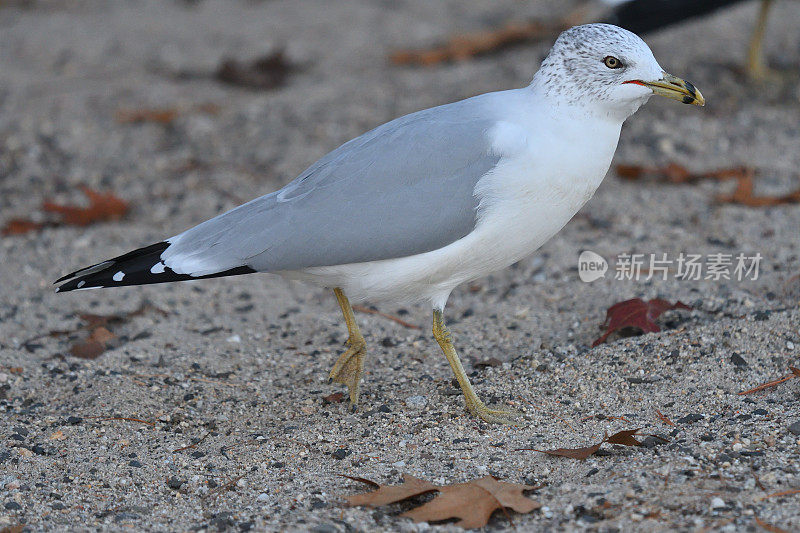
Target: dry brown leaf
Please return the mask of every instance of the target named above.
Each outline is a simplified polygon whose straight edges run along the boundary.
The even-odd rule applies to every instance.
[[[733,193],[717,196],[716,202],[743,205],[751,207],[760,207],[800,203],[800,188],[784,195],[772,195],[758,196],[754,194],[754,178],[757,170],[747,167],[732,167],[703,172],[693,172],[676,163],[671,163],[660,167],[621,164],[616,166],[616,172],[621,178],[629,180],[637,180],[647,176],[652,176],[658,181],[675,184],[694,183],[703,180],[711,179],[721,181],[732,179],[736,179],[736,187]]]
[[[279,88],[285,85],[289,75],[296,71],[298,67],[287,59],[283,50],[278,50],[273,53],[261,57],[249,62],[243,62],[228,58],[223,60],[214,75],[217,80],[232,85],[254,89],[266,90]]]
[[[737,179],[737,186],[733,193],[728,195],[718,195],[717,202],[724,203],[737,204],[752,207],[761,207],[800,203],[800,188],[784,195],[769,195],[759,196],[754,194],[754,172],[751,171]]]
[[[550,450],[528,449],[519,449],[522,450],[528,450],[548,454],[548,455],[564,457],[580,460],[585,460],[599,450],[603,442],[602,441],[594,445],[580,448],[561,448]]]
[[[87,226],[96,222],[118,220],[122,218],[128,211],[128,204],[110,192],[102,193],[87,187],[80,187],[89,200],[90,205],[86,207],[81,207],[57,204],[47,201],[43,203],[43,209],[48,212],[52,212],[61,215],[63,224],[78,226]]]
[[[212,115],[219,113],[220,107],[216,104],[208,102],[190,106],[157,108],[120,108],[115,111],[115,119],[118,123],[127,124],[154,123],[164,125],[169,125],[182,114],[196,111]]]
[[[94,329],[91,333],[90,337],[91,339],[101,343],[107,343],[116,338],[116,335],[110,332],[107,328],[101,326]]]
[[[502,361],[495,357],[490,357],[490,358],[477,362],[473,364],[473,368],[477,369],[480,368],[496,367],[502,365]]]
[[[165,315],[164,311],[148,304],[144,304],[137,309],[129,313],[116,315],[100,315],[88,313],[78,315],[83,322],[75,331],[50,331],[49,336],[61,336],[74,333],[87,332],[86,336],[72,345],[69,350],[71,355],[84,359],[95,359],[107,350],[118,338],[108,327],[124,324],[132,318],[143,314],[148,311],[153,310]]]
[[[659,332],[660,328],[655,321],[666,311],[679,309],[691,311],[691,307],[679,301],[673,304],[661,299],[652,299],[646,302],[638,298],[634,298],[614,304],[607,309],[606,319],[603,325],[605,332],[592,343],[593,347],[605,342],[611,334],[626,328],[640,329],[643,333],[654,332]]]
[[[565,457],[578,460],[585,460],[599,450],[602,444],[606,443],[615,444],[626,446],[641,446],[642,442],[634,438],[640,430],[640,428],[630,430],[623,430],[613,434],[610,436],[606,433],[601,441],[594,445],[578,448],[561,448],[550,450],[543,450],[528,448],[517,449],[517,451],[535,451],[554,456]],[[662,437],[654,436],[657,438],[664,440]]]
[[[379,487],[377,490],[367,493],[353,495],[346,498],[348,506],[366,506],[375,507],[385,505],[396,502],[426,493],[439,490],[439,487],[427,481],[408,475],[404,475],[404,480],[403,484],[395,486],[374,484]],[[365,480],[344,476],[354,480],[363,482]]]
[[[739,395],[746,395],[761,391],[762,390],[774,387],[780,384],[790,380],[794,378],[800,378],[800,369],[790,366],[789,369],[791,373],[779,379],[767,382],[748,390],[737,393]]]
[[[523,22],[511,21],[501,27],[485,31],[451,37],[446,44],[423,49],[396,51],[390,55],[390,62],[401,65],[418,65],[429,66],[445,62],[466,60],[475,56],[496,52],[514,45],[550,38],[565,29],[562,24],[547,24],[536,20]]]
[[[70,354],[81,359],[95,359],[101,355],[106,349],[105,344],[89,339],[78,343],[77,343],[70,347]]]
[[[122,124],[133,124],[149,122],[165,125],[173,122],[180,114],[178,108],[126,109],[121,108],[116,111],[115,116],[115,120]]]
[[[412,324],[396,316],[381,312],[375,309],[374,309],[360,305],[352,305],[353,310],[364,313],[377,315],[388,319],[397,323],[407,328],[412,329],[421,329],[419,325]]]
[[[22,533],[26,527],[22,524],[16,524],[14,525],[9,525],[2,528],[0,528],[0,533]]]
[[[45,227],[47,223],[36,222],[26,219],[15,218],[7,221],[0,232],[3,236],[22,235],[34,231],[38,231]]]
[[[667,416],[663,414],[658,410],[656,410],[656,413],[659,419],[664,423],[670,426],[676,426],[676,424],[670,420]]]
[[[85,359],[95,359],[100,355],[108,348],[108,344],[117,337],[104,326],[96,326],[90,330],[89,337],[82,342],[76,343],[70,348],[70,352],[73,356]]]
[[[89,200],[89,207],[81,207],[56,204],[49,201],[43,202],[42,209],[46,212],[58,215],[59,220],[50,220],[43,222],[36,222],[26,219],[11,219],[5,224],[0,232],[3,236],[20,235],[33,231],[38,231],[46,227],[54,227],[63,225],[86,226],[97,222],[121,219],[127,212],[129,208],[127,203],[111,193],[101,193],[87,187],[80,187]]]
[[[434,522],[457,518],[455,525],[466,528],[478,528],[486,525],[494,511],[509,508],[521,513],[528,513],[540,507],[539,503],[524,496],[523,491],[540,488],[534,486],[506,483],[489,476],[454,485],[440,486],[405,474],[403,484],[398,486],[383,486],[362,478],[345,477],[372,485],[378,489],[371,492],[346,497],[349,506],[364,505],[373,507],[395,503],[416,496],[435,491],[439,493],[434,499],[401,515],[417,522]]]
[[[755,522],[762,528],[767,531],[771,533],[790,533],[789,531],[765,522],[756,516],[754,516]]]
[[[50,440],[54,440],[61,441],[65,440],[67,438],[63,431],[59,430],[55,432],[50,436]]]
[[[776,492],[769,494],[760,498],[762,501],[769,498],[787,496],[789,495],[800,494],[800,489],[791,489],[787,490]]]
[[[622,430],[606,438],[605,442],[627,446],[641,446],[642,442],[633,437],[639,433],[640,428],[632,430]]]
[[[745,167],[732,167],[703,172],[693,172],[682,165],[673,162],[663,166],[656,167],[638,165],[620,164],[616,166],[616,171],[619,177],[629,180],[637,180],[648,176],[653,177],[656,181],[677,184],[695,183],[699,181],[709,179],[721,181],[732,179],[737,179],[753,171]]]
[[[340,392],[335,392],[322,398],[324,404],[340,403],[344,401],[345,397],[344,393]]]

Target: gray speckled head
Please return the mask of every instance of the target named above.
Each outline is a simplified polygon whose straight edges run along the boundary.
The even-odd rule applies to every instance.
[[[645,42],[635,34],[619,27],[607,24],[588,24],[571,28],[561,33],[533,79],[531,86],[541,94],[545,95],[557,104],[566,104],[591,108],[595,112],[623,119],[637,110],[653,94],[648,88],[624,82],[634,80],[654,81],[662,77],[663,71]]]

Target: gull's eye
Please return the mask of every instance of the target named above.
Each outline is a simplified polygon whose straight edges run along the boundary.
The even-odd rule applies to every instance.
[[[603,62],[605,66],[611,69],[615,69],[622,68],[623,65],[621,61],[615,57],[611,56],[608,56],[604,58]]]

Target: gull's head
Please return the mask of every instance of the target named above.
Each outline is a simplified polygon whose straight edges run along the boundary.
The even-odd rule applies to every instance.
[[[583,107],[592,112],[623,120],[632,114],[654,94],[664,96],[684,103],[703,106],[705,102],[703,96],[691,83],[666,73],[659,64],[647,44],[635,34],[619,27],[607,24],[587,24],[568,29],[560,35],[532,81],[532,86],[554,102]]]

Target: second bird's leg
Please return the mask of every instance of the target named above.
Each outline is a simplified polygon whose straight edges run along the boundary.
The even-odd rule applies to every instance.
[[[767,25],[768,14],[773,0],[762,0],[760,5],[758,17],[755,24],[748,48],[746,70],[749,77],[756,80],[763,80],[769,76],[770,70],[766,65],[763,55],[762,47]]]
[[[489,409],[477,396],[465,372],[451,339],[450,334],[444,323],[441,310],[434,309],[433,314],[433,334],[448,361],[465,397],[466,407],[472,414],[490,423],[514,424],[513,419],[519,414],[508,410],[497,410]]]
[[[348,386],[352,409],[356,409],[358,402],[360,382],[363,371],[364,358],[366,354],[366,343],[356,322],[353,310],[342,289],[336,287],[334,291],[348,329],[347,349],[339,358],[334,365],[329,375],[330,380],[343,384]]]

